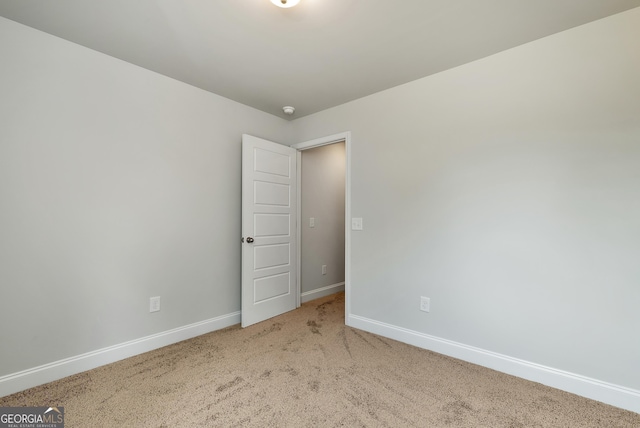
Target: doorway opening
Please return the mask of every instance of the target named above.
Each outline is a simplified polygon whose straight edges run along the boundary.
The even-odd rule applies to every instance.
[[[308,301],[344,290],[345,238],[345,146],[343,141],[301,151],[301,167],[300,180],[301,184],[300,213],[300,292],[300,304]]]
[[[297,270],[298,296],[298,307],[302,303],[345,290],[345,320],[347,324],[350,311],[350,227],[350,133],[346,132],[290,146],[297,150],[298,208],[297,234],[298,244]]]

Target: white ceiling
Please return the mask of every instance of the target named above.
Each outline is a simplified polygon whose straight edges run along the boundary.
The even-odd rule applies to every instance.
[[[280,9],[265,0],[0,0],[0,15],[278,116],[285,117],[281,108],[287,104],[296,107],[294,119],[487,56],[524,43],[632,8],[640,6],[639,0],[304,0],[293,9]]]

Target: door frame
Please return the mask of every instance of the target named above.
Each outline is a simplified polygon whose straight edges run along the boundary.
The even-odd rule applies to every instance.
[[[301,210],[301,197],[302,193],[301,176],[301,152],[305,150],[341,142],[345,143],[345,324],[349,325],[349,317],[351,313],[351,230],[350,226],[351,210],[351,132],[348,131],[331,135],[291,145],[291,147],[297,150],[297,160],[296,164],[297,172],[297,242],[297,284],[297,307],[301,306],[301,227],[302,223]]]

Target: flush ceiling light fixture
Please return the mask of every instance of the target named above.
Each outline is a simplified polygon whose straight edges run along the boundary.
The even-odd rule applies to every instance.
[[[288,8],[292,7],[296,5],[301,1],[299,0],[271,0],[272,3],[277,6],[283,8]]]

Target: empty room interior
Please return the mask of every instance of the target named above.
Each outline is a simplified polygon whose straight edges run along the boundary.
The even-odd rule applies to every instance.
[[[154,414],[122,417],[119,426],[232,426],[563,426],[572,419],[586,426],[640,426],[640,0],[416,0],[401,2],[352,0],[84,1],[0,1],[0,406],[63,406],[69,426],[83,426],[89,412],[117,414],[116,405],[147,406]],[[157,373],[136,389],[132,376]],[[489,380],[486,394],[470,373]],[[115,426],[97,416],[91,416],[96,426]],[[157,387],[153,404],[144,392]]]

